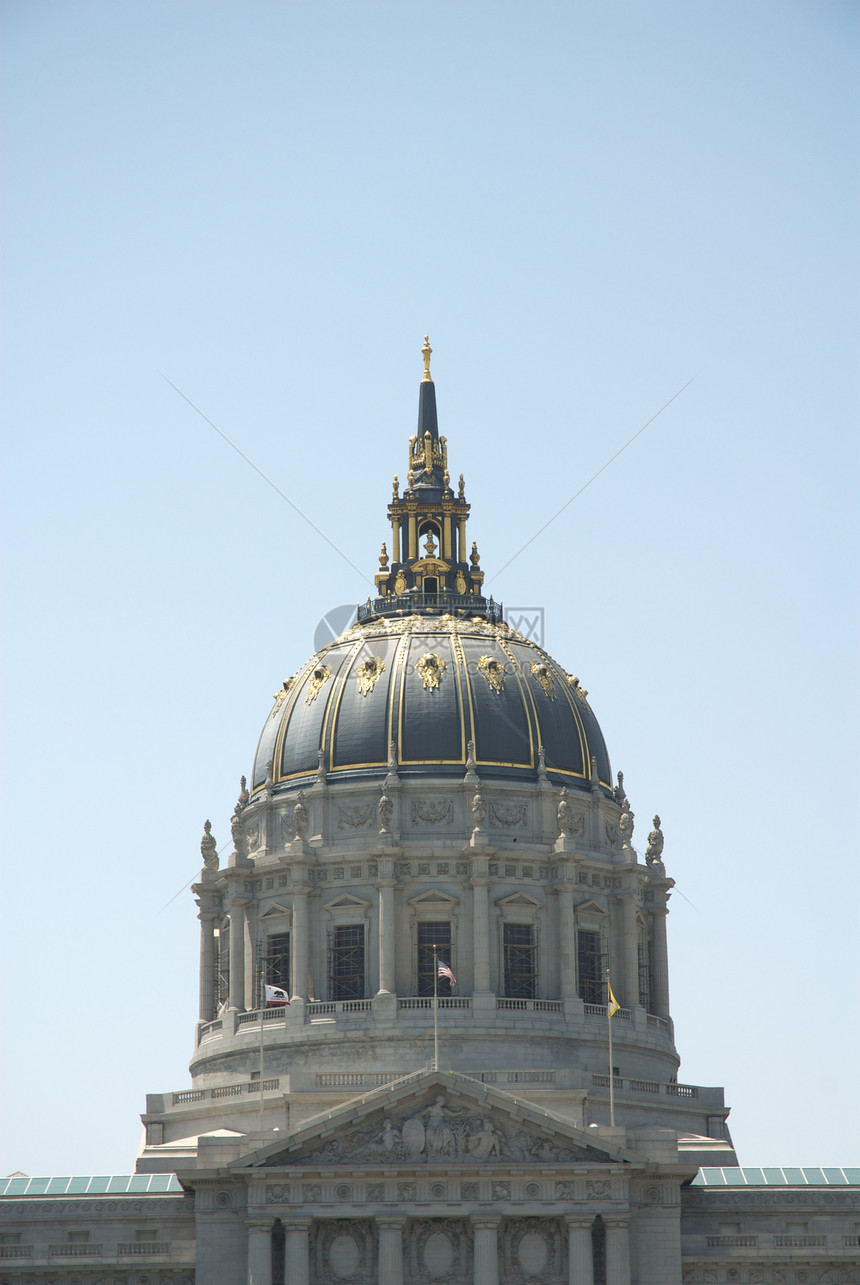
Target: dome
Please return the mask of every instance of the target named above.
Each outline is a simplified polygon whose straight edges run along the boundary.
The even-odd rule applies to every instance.
[[[541,649],[502,622],[444,614],[381,617],[359,623],[313,657],[282,689],[263,729],[254,763],[253,790],[264,788],[270,762],[273,788],[291,788],[323,771],[329,781],[384,775],[390,766],[402,776],[461,776],[473,766],[483,777],[537,781],[544,765],[547,777],[556,784],[591,789],[594,758],[599,785],[611,794],[611,767],[602,734],[580,683]]]

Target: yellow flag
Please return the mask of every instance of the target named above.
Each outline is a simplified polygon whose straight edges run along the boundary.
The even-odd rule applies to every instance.
[[[608,1017],[611,1017],[620,1010],[621,1006],[614,995],[611,987],[611,983],[607,982],[609,999],[608,1010]]]

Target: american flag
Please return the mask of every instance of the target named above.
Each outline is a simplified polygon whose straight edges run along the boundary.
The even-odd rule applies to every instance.
[[[456,979],[450,967],[442,961],[438,961],[437,971],[439,977],[448,979],[452,985],[456,985]]]

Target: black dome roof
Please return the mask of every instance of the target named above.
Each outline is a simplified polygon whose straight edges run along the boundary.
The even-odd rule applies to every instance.
[[[253,790],[264,788],[270,760],[274,788],[291,788],[316,775],[321,763],[330,781],[384,776],[391,758],[401,776],[463,777],[470,741],[480,777],[536,781],[539,774],[539,747],[543,747],[547,776],[554,784],[592,789],[592,756],[600,785],[611,794],[611,767],[601,731],[579,683],[538,647],[502,623],[494,624],[484,619],[432,614],[388,617],[357,625],[317,654],[284,687],[262,731],[253,769]]]

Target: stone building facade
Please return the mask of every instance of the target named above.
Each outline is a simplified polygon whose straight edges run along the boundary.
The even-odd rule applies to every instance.
[[[406,486],[395,477],[373,598],[358,608],[356,623],[281,685],[266,716],[249,781],[242,780],[223,863],[208,822],[201,843],[199,1013],[189,1089],[148,1095],[136,1174],[112,1180],[10,1178],[0,1185],[0,1281],[73,1285],[331,1285],[335,1282],[392,1285],[723,1285],[859,1285],[860,1172],[739,1170],[720,1088],[681,1084],[670,1006],[666,919],[673,882],[666,870],[659,816],[637,850],[633,812],[580,679],[505,623],[503,609],[487,596],[462,478],[452,487],[425,342],[417,433],[409,441]]]

